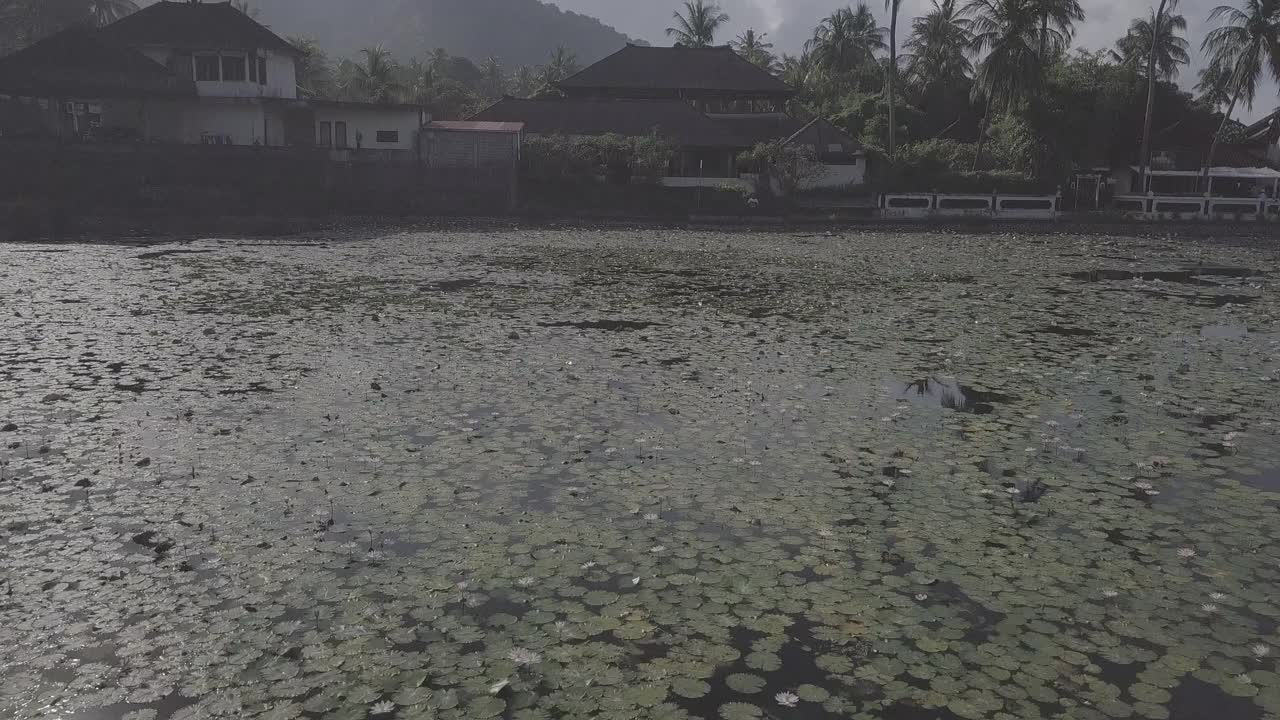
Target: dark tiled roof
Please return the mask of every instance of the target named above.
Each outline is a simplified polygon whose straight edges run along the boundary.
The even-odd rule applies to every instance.
[[[1280,109],[1278,109],[1249,126],[1245,130],[1245,136],[1250,141],[1267,143],[1280,141]]]
[[[734,134],[754,143],[785,140],[796,136],[794,141],[815,147],[819,155],[842,154],[852,154],[862,151],[861,144],[823,118],[810,124],[782,113],[757,113],[753,114],[710,114],[710,118],[728,129]],[[840,145],[838,152],[831,149],[834,145]]]
[[[266,49],[284,53],[298,54],[297,49],[268,29],[232,6],[229,2],[199,3],[160,1],[103,28],[100,32],[109,39],[119,44],[129,46],[170,45],[194,49]]]
[[[605,88],[636,90],[685,90],[722,91],[743,94],[794,94],[792,88],[766,71],[752,64],[727,47],[701,48],[628,46],[560,82],[558,86],[566,90]]]
[[[109,97],[150,95],[196,96],[195,84],[188,78],[180,78],[161,65],[132,49],[117,46],[105,41],[90,30],[75,27],[53,35],[9,56],[0,59],[0,93],[46,97],[76,96]]]
[[[1269,167],[1274,166],[1267,158],[1265,149],[1251,144],[1224,144],[1219,145],[1214,155],[1213,166],[1238,168]],[[1210,147],[1206,144],[1202,146],[1173,148],[1160,148],[1155,154],[1152,165],[1154,169],[1189,171],[1202,170]],[[1158,157],[1162,152],[1173,156],[1173,168],[1159,161]]]
[[[613,133],[628,136],[658,135],[684,146],[743,148],[751,146],[752,142],[738,137],[729,129],[715,122],[684,101],[672,100],[588,100],[554,99],[541,100],[505,98],[469,119],[476,121],[523,122],[529,134],[598,135]]]

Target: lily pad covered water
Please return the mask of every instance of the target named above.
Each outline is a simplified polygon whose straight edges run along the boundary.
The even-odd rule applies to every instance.
[[[1052,236],[856,233],[833,237],[657,231],[485,231],[278,243],[212,240],[145,248],[85,246],[53,254],[0,246],[3,342],[0,348],[0,716],[29,718],[766,718],[946,719],[1279,718],[1280,356],[1277,250],[1188,240]]]

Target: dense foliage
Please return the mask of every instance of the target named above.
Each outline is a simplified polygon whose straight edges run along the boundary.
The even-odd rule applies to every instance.
[[[523,149],[523,171],[526,178],[547,184],[574,184],[592,182],[603,177],[613,184],[625,184],[637,181],[649,183],[655,182],[665,174],[676,150],[667,140],[654,136],[632,137],[610,134],[590,137],[544,136],[531,136],[527,138]]]

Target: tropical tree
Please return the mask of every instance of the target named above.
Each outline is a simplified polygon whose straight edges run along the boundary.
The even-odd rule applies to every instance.
[[[486,98],[495,98],[501,96],[505,90],[506,82],[504,70],[500,61],[492,56],[488,56],[480,65],[481,82],[480,87],[481,94]]]
[[[1032,0],[1040,20],[1040,26],[1038,36],[1038,51],[1037,55],[1042,73],[1050,66],[1050,57],[1065,51],[1074,33],[1074,23],[1084,20],[1085,14],[1078,0]]]
[[[935,87],[967,81],[974,71],[970,56],[972,43],[971,20],[962,14],[956,0],[933,0],[932,8],[924,15],[913,19],[911,34],[905,44],[906,76],[923,93]]]
[[[889,41],[889,60],[886,77],[888,93],[888,137],[887,150],[890,161],[894,160],[896,149],[896,82],[898,67],[897,44],[897,26],[898,16],[902,0],[885,0],[886,11],[890,12]]]
[[[563,45],[559,45],[551,54],[548,63],[542,66],[539,71],[539,83],[544,87],[552,86],[564,79],[578,72],[579,66],[576,55]]]
[[[1229,87],[1231,76],[1231,69],[1212,64],[1200,70],[1198,74],[1198,81],[1195,88],[1199,93],[1198,99],[1204,104],[1221,111],[1231,102],[1231,93]]]
[[[1156,72],[1157,52],[1149,52],[1147,56],[1147,67],[1146,71],[1147,85],[1147,92],[1141,150],[1141,154],[1139,159],[1141,172],[1142,189],[1144,193],[1149,189],[1150,179],[1149,171],[1150,157],[1150,146],[1156,85]],[[1166,10],[1171,14],[1176,7],[1179,0],[1160,0],[1158,7],[1155,12],[1152,27],[1153,33],[1163,26]],[[1153,38],[1152,47],[1157,45]]]
[[[360,50],[365,60],[355,66],[355,81],[363,96],[373,103],[390,103],[395,102],[402,88],[397,76],[398,70],[390,51],[379,45]]]
[[[713,45],[715,32],[731,18],[714,2],[708,3],[703,0],[685,0],[684,5],[684,15],[679,11],[674,12],[675,26],[666,29],[667,36],[674,37],[676,46],[693,47],[707,47]]]
[[[14,50],[22,48],[78,22],[88,20],[88,8],[84,0],[0,0],[0,50]]]
[[[260,13],[259,9],[255,7],[247,0],[232,0],[231,5],[245,15],[256,19]],[[106,0],[109,2],[112,0]]]
[[[138,10],[137,4],[132,0],[89,0],[88,5],[89,13],[95,25],[101,27],[114,22]]]
[[[332,78],[332,70],[325,52],[314,38],[300,36],[290,36],[287,41],[299,52],[295,65],[295,81],[298,89],[303,96],[312,97],[324,96],[328,93]]]
[[[815,68],[812,54],[809,49],[805,49],[798,55],[783,54],[780,65],[779,77],[785,82],[795,88],[803,90],[809,87],[812,74]]]
[[[1155,47],[1155,68],[1159,80],[1172,81],[1178,75],[1178,66],[1189,64],[1188,43],[1181,35],[1187,28],[1185,17],[1179,14],[1166,13],[1161,19],[1159,29],[1155,25],[1156,10],[1152,9],[1150,16],[1133,20],[1126,35],[1116,43],[1117,53],[1122,63],[1131,65],[1145,73],[1151,48]]]
[[[405,97],[417,104],[425,105],[430,103],[439,80],[439,75],[434,65],[418,58],[414,58],[402,68],[402,79],[400,83]]]
[[[982,148],[994,111],[1008,108],[1029,95],[1039,86],[1041,79],[1038,45],[1040,39],[1041,9],[1035,0],[971,0],[962,11],[971,19],[972,40],[971,49],[976,54],[987,53],[975,70],[972,94],[975,102],[981,102],[985,107],[974,159],[974,170],[980,161]]]
[[[1206,35],[1201,48],[1208,55],[1210,67],[1215,68],[1214,73],[1226,76],[1225,89],[1230,99],[1220,124],[1213,137],[1203,171],[1207,193],[1212,191],[1210,171],[1219,142],[1237,104],[1242,102],[1251,110],[1259,85],[1265,74],[1280,81],[1280,0],[1246,0],[1242,9],[1226,5],[1214,8],[1208,20],[1224,23]]]
[[[538,78],[534,69],[526,65],[522,65],[513,73],[508,86],[508,91],[514,96],[523,98],[528,97],[535,93],[538,88]]]
[[[811,54],[814,66],[836,79],[838,83],[849,85],[849,80],[855,71],[877,63],[875,53],[885,48],[882,29],[878,26],[870,9],[866,4],[860,2],[854,10],[848,7],[838,9],[822,21],[806,47]]]
[[[772,73],[777,73],[781,69],[776,55],[772,52],[773,44],[764,40],[767,33],[758,34],[752,29],[748,29],[734,40],[731,45],[736,52],[750,62]]]

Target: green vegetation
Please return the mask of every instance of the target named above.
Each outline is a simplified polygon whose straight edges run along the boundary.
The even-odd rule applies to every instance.
[[[155,245],[0,246],[10,335],[0,396],[0,717],[243,718],[603,718],[611,720],[936,718],[1045,720],[1179,717],[1208,706],[1229,720],[1260,720],[1280,715],[1278,500],[1280,256],[1273,244],[1213,231],[1213,240],[979,232],[814,234],[457,225],[447,230],[319,233],[279,241],[210,239]]]

